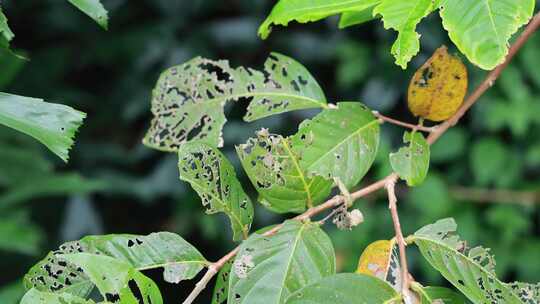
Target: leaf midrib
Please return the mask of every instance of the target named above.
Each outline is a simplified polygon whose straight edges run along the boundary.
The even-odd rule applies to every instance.
[[[290,252],[291,253],[288,258],[287,261],[285,269],[286,269],[286,272],[283,277],[283,281],[281,282],[279,295],[278,300],[281,301],[282,295],[285,288],[285,281],[286,281],[289,274],[290,266],[292,262],[295,251],[301,236],[302,235],[305,228],[305,227],[310,224],[301,224],[301,226],[296,237]]]

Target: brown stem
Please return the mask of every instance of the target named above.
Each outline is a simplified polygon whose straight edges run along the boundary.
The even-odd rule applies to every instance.
[[[404,122],[381,114],[377,111],[372,111],[372,112],[376,117],[385,122],[386,122],[400,126],[414,130],[418,130],[430,133],[436,131],[434,130],[438,127],[427,127],[420,125],[416,125]]]
[[[447,121],[434,128],[428,137],[428,143],[432,144],[451,127],[455,125],[459,120],[467,111],[482,95],[488,89],[493,85],[495,81],[517,52],[537,29],[540,25],[540,13],[537,13],[509,50],[508,55],[503,63],[490,73],[477,89],[470,95],[458,111]],[[240,248],[237,247],[223,257],[217,262],[212,264],[209,268],[213,266],[214,271],[210,273],[207,272],[183,304],[191,304],[196,297],[204,288],[208,282],[226,262],[234,257]],[[320,205],[311,208],[302,214],[293,218],[297,220],[306,220],[324,211],[335,207],[344,202],[344,197],[337,195]],[[398,174],[392,173],[383,179],[351,194],[351,198],[356,199],[362,197],[385,187],[389,180],[397,180]],[[268,237],[278,232],[284,225],[280,224],[263,234]],[[197,287],[200,286],[205,285],[201,288]]]

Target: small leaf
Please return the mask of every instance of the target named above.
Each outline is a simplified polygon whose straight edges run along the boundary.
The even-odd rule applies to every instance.
[[[420,35],[415,31],[417,24],[434,10],[437,9],[436,2],[440,2],[440,0],[436,1],[432,0],[414,0],[406,1],[382,0],[382,3],[375,8],[373,12],[374,15],[380,14],[384,22],[384,26],[387,30],[391,28],[399,32],[396,40],[392,47],[391,52],[396,59],[396,64],[400,65],[405,70],[408,63],[420,50]]]
[[[429,169],[430,153],[430,147],[423,135],[419,132],[405,132],[403,140],[408,146],[400,148],[398,152],[390,154],[389,158],[393,169],[402,179],[406,180],[409,186],[418,186],[423,182],[427,175]]]
[[[21,304],[75,304],[94,304],[95,302],[88,300],[72,295],[68,293],[51,293],[38,291],[37,289],[32,288],[25,294],[20,303]]]
[[[508,51],[509,39],[519,28],[527,23],[534,13],[535,0],[502,0],[494,1],[484,0],[478,1],[456,0],[444,0],[440,12],[444,27],[448,32],[451,39],[461,52],[465,54],[470,61],[485,70],[491,70],[504,61]]]
[[[182,65],[170,68],[161,75],[153,92],[152,105],[152,112],[155,116],[143,141],[145,145],[160,150],[172,152],[178,150],[185,142],[200,141],[215,147],[223,146],[222,129],[226,121],[223,109],[226,103],[244,98],[251,100],[245,120],[250,121],[276,114],[294,110],[327,107],[325,96],[316,81],[302,65],[290,58],[273,52],[265,62],[265,71],[261,72],[253,69],[240,67],[236,69],[231,68],[227,61],[214,61],[198,57]]]
[[[283,228],[272,237],[267,237],[257,234],[252,234],[249,239],[242,243],[236,258],[230,275],[228,300],[228,304],[276,304],[283,303],[290,294],[325,277],[335,273],[335,259],[334,250],[330,239],[319,227],[316,223],[304,223],[294,220],[285,221]]]
[[[86,114],[64,105],[44,102],[44,100],[3,93],[0,92],[0,123],[6,126],[14,129],[31,136],[41,142],[67,163],[68,157],[68,151],[74,143],[73,138],[77,130],[86,116]]]
[[[219,212],[226,213],[230,220],[232,229],[234,234],[233,239],[239,240],[248,235],[253,218],[253,207],[251,201],[244,191],[236,176],[234,168],[223,154],[218,150],[202,143],[193,142],[188,144],[183,145],[179,152],[179,163],[180,179],[189,182],[192,187],[197,191],[208,214],[213,214]]]
[[[399,296],[388,284],[381,280],[371,276],[359,274],[346,273],[342,273],[327,277],[314,284],[305,287],[290,296],[285,303],[290,304],[326,304],[330,303],[335,304],[366,303],[398,303],[391,300],[397,300]]]
[[[228,289],[230,273],[233,262],[229,261],[223,266],[217,275],[217,277],[213,293],[212,300],[211,304],[223,304],[227,303],[228,293]]]
[[[9,27],[7,21],[8,21],[1,8],[0,6],[0,32],[1,36],[0,39],[1,39],[5,40],[6,44],[14,38],[14,34]]]
[[[250,138],[247,143],[236,147],[242,165],[252,183],[259,193],[261,202],[267,208],[275,212],[282,213],[291,212],[300,213],[324,200],[329,194],[333,183],[320,177],[308,178],[306,172],[300,168],[298,156],[292,150],[290,140],[279,135],[268,134],[266,130],[257,132],[257,138]]]
[[[364,250],[359,260],[358,266],[356,273],[364,274],[376,277],[388,283],[397,291],[401,291],[402,280],[398,246],[394,240],[379,240],[369,245]]]
[[[96,22],[103,28],[107,31],[108,25],[108,13],[99,0],[67,0],[72,4],[80,10],[90,17]]]
[[[442,121],[447,119],[454,115],[461,105],[467,92],[468,80],[467,70],[465,66],[458,57],[448,54],[447,48],[444,46],[436,50],[432,56],[414,75],[409,85],[408,94],[408,104],[409,108],[414,115],[434,121]]]
[[[380,3],[380,0],[378,1],[374,1],[374,4],[370,7],[361,10],[345,12],[341,15],[339,23],[339,28],[341,29],[352,26],[357,25],[373,20],[375,17],[373,13],[375,6]]]
[[[327,179],[338,178],[346,186],[350,188],[358,183],[368,171],[375,158],[379,142],[379,122],[363,104],[352,102],[341,102],[334,108],[325,110],[311,120],[304,121],[300,126],[298,131],[291,139],[292,149],[300,159],[300,167],[307,171],[308,176],[318,175]]]

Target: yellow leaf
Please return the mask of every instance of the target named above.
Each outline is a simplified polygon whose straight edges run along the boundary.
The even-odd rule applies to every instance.
[[[387,273],[390,260],[391,253],[394,242],[387,240],[380,240],[370,244],[363,252],[359,260],[358,267],[356,272],[358,273],[371,275],[383,280],[385,280]]]
[[[408,91],[408,106],[412,113],[417,116],[434,121],[442,121],[451,117],[459,108],[463,102],[467,90],[468,82],[467,70],[465,66],[458,57],[448,53],[446,45],[436,50],[432,57],[416,72],[411,80]]]

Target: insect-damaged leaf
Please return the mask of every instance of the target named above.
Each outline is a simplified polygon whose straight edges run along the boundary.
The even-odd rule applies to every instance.
[[[184,64],[170,68],[161,75],[153,91],[152,104],[152,112],[155,116],[143,141],[147,146],[165,151],[177,151],[185,142],[197,140],[215,147],[222,146],[222,128],[226,121],[223,109],[226,103],[244,98],[251,100],[245,120],[250,121],[275,114],[301,109],[326,107],[326,100],[321,88],[305,68],[293,59],[273,52],[266,61],[264,73],[253,69],[240,67],[236,69],[231,68],[226,60],[214,61],[198,57]]]
[[[253,218],[253,207],[251,201],[244,191],[236,176],[234,168],[223,154],[217,149],[202,143],[193,142],[182,146],[179,152],[179,163],[180,179],[189,182],[192,187],[197,191],[208,214],[213,214],[219,212],[225,213],[230,219],[231,225],[234,235],[234,240],[238,240],[247,237]]]
[[[456,234],[457,225],[453,219],[443,219],[433,224],[423,227],[407,240],[413,241],[419,248],[425,259],[438,271],[470,300],[474,303],[496,303],[521,304],[538,303],[539,285],[533,285],[522,283],[505,284],[498,280],[494,272],[495,262],[494,258],[487,249],[480,247],[469,248],[459,238]]]
[[[69,293],[83,298],[88,296],[94,285],[89,276],[77,266],[60,258],[60,256],[76,253],[87,253],[110,257],[128,264],[138,270],[143,270],[164,267],[164,279],[170,282],[177,282],[182,279],[191,279],[209,262],[191,245],[179,236],[168,232],[158,232],[147,236],[125,235],[88,236],[78,241],[65,243],[57,250],[50,252],[47,257],[31,268],[24,278],[24,284],[27,289],[34,288],[42,292]],[[180,267],[182,271],[178,272]]]
[[[236,149],[244,169],[260,196],[261,203],[272,211],[281,213],[290,212],[301,213],[307,208],[320,202],[329,195],[333,183],[318,176],[308,178],[306,172],[299,165],[299,159],[291,147],[290,139],[277,135],[269,134],[266,130],[262,130],[257,133],[257,138],[250,138],[246,144],[239,145]]]
[[[336,108],[326,109],[311,120],[306,120],[300,125],[299,130],[291,139],[292,148],[300,160],[300,167],[307,172],[309,176],[318,175],[328,179],[338,178],[343,184],[349,188],[357,184],[367,172],[375,158],[379,142],[379,122],[374,116],[363,104],[355,102],[340,102]]]
[[[363,252],[359,260],[358,267],[356,271],[357,273],[369,275],[376,277],[388,283],[397,291],[401,291],[402,280],[401,275],[398,246],[394,240],[379,240],[369,245]]]
[[[359,274],[346,273],[342,273],[323,278],[319,282],[305,287],[291,295],[285,303],[290,304],[326,304],[330,303],[335,304],[366,303],[397,303],[398,295],[388,284],[381,280],[371,276]]]
[[[230,274],[231,269],[233,262],[229,261],[223,266],[217,275],[216,283],[215,284],[211,304],[223,304],[227,302],[228,294],[228,285]]]
[[[64,303],[69,304],[94,304],[95,302],[91,300],[86,300],[82,298],[72,295],[68,293],[57,293],[41,292],[36,289],[32,288],[25,294],[21,300],[20,304],[60,304]]]
[[[419,132],[405,132],[403,140],[406,145],[408,146],[400,148],[398,152],[390,154],[389,158],[393,169],[402,179],[406,180],[409,186],[418,186],[423,182],[428,173],[430,157],[430,147],[423,135]]]
[[[108,27],[108,15],[107,11],[103,6],[99,0],[67,0],[72,4],[80,10],[90,17],[102,27],[102,28],[107,29]]]
[[[408,104],[409,108],[414,115],[435,121],[440,121],[448,119],[458,110],[462,103],[467,91],[468,81],[467,69],[458,57],[449,54],[446,47],[444,46],[436,50],[432,56],[414,75],[409,85],[408,92]]]
[[[309,222],[305,223],[293,220],[285,221],[283,228],[275,236],[268,237],[253,233],[248,240],[243,242],[233,265],[229,280],[228,304],[235,304],[276,304],[283,303],[289,295],[305,286],[316,282],[322,278],[335,273],[335,259],[334,250],[330,238],[320,229],[318,224]]]

